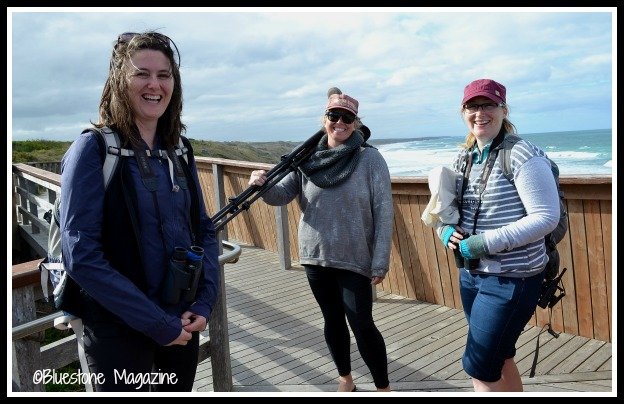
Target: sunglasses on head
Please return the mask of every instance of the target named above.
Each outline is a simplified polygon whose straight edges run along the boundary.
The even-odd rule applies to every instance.
[[[165,46],[177,55],[178,62],[178,66],[180,66],[180,55],[177,47],[173,41],[167,36],[156,32],[142,33],[131,32],[127,32],[119,35],[117,39],[116,46],[121,43],[128,43],[134,38],[138,36],[144,36],[149,38],[154,39],[159,42]]]
[[[334,110],[331,110],[326,112],[326,114],[325,114],[330,121],[335,123],[342,119],[342,122],[346,124],[350,124],[354,122],[357,116],[349,112],[342,112]]]

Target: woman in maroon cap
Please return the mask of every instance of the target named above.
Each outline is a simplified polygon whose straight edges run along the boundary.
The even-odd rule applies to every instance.
[[[325,322],[324,333],[327,345],[338,370],[339,391],[349,392],[357,390],[351,374],[350,337],[347,320],[355,337],[360,354],[370,371],[377,391],[390,391],[385,341],[372,319],[372,286],[381,283],[389,268],[393,221],[393,208],[389,170],[384,159],[378,150],[366,143],[369,134],[357,115],[359,102],[334,87],[328,93],[328,102],[322,119],[324,132],[312,155],[297,170],[290,173],[264,194],[263,200],[270,205],[284,205],[296,198],[302,211],[298,231],[300,263],[304,266],[311,289],[320,307]],[[252,171],[249,185],[263,185],[267,179],[264,170]]]
[[[462,117],[469,131],[464,146],[452,168],[460,174],[456,187],[460,216],[459,223],[443,223],[437,230],[445,247],[453,249],[460,272],[460,293],[465,314],[469,326],[465,351],[462,360],[464,369],[472,378],[475,391],[523,391],[522,381],[514,359],[516,342],[535,310],[548,259],[543,238],[557,226],[560,214],[558,191],[548,158],[540,148],[521,138],[511,148],[512,183],[505,177],[498,153],[517,131],[508,118],[509,109],[506,103],[506,87],[492,79],[478,79],[465,86],[461,109]]]

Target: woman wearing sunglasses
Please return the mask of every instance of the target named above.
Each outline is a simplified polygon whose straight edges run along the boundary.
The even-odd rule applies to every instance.
[[[393,222],[393,209],[390,177],[387,165],[379,151],[366,143],[368,129],[364,128],[358,116],[358,101],[334,88],[330,96],[322,119],[324,132],[311,157],[264,194],[263,200],[270,205],[284,205],[296,198],[302,211],[299,226],[299,262],[304,266],[311,289],[318,303],[324,319],[324,333],[326,342],[338,372],[338,392],[354,392],[356,388],[351,372],[350,337],[347,321],[353,332],[361,356],[371,372],[377,391],[390,391],[385,341],[374,323],[372,312],[372,286],[381,283],[388,272]],[[252,172],[249,185],[263,185],[266,180],[266,171],[258,170]]]
[[[206,214],[192,150],[187,139],[182,136],[186,126],[181,122],[182,96],[178,49],[171,39],[157,32],[120,34],[114,45],[107,79],[101,96],[97,128],[110,128],[119,135],[122,153],[108,186],[103,182],[103,162],[107,154],[95,129],[84,131],[68,150],[62,161],[60,220],[64,264],[67,272],[80,289],[79,304],[71,312],[82,318],[84,329],[84,347],[90,374],[99,376],[92,382],[95,391],[192,391],[197,366],[199,332],[204,330],[217,297],[219,281],[218,246],[213,223]],[[174,269],[181,273],[192,270],[195,275],[186,279],[189,284],[171,282]],[[191,255],[179,255],[180,251],[194,251]],[[178,261],[171,262],[175,251]]]

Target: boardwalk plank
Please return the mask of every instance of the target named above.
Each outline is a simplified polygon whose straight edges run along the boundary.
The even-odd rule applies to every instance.
[[[584,361],[574,372],[592,372],[597,370],[608,360],[612,357],[612,349],[611,344],[603,343],[595,353]]]
[[[562,339],[561,342],[566,342],[547,357],[545,352],[540,351],[539,361],[535,371],[536,375],[548,374],[551,370],[561,363],[567,358],[575,353],[585,342],[583,339],[577,338],[569,334],[560,334],[559,339]]]
[[[336,370],[323,337],[323,320],[318,306],[311,293],[303,270],[294,263],[294,269],[286,271],[279,268],[276,253],[243,245],[243,253],[237,263],[226,265],[226,289],[234,392],[334,392],[336,387]],[[472,391],[472,382],[461,366],[467,328],[463,311],[410,299],[379,290],[372,310],[375,321],[386,342],[390,380],[393,390],[399,392],[431,392],[435,394]],[[516,358],[523,373],[523,381],[526,392],[589,392],[593,394],[610,393],[612,388],[612,349],[610,343],[567,334],[554,338],[548,333],[541,333],[539,359],[535,378],[527,378],[540,329],[528,325],[518,340]],[[360,391],[375,391],[370,373],[360,356],[352,334],[352,373]],[[210,359],[199,364],[194,388],[200,392],[213,391]]]
[[[553,373],[572,373],[576,369],[588,358],[595,353],[604,342],[603,341],[593,340],[583,337],[575,337],[586,342],[572,355],[566,358],[563,362],[556,366],[550,371]]]
[[[536,367],[536,373],[541,367],[541,362],[550,355],[558,351],[566,342],[570,340],[573,336],[568,334],[560,334],[558,338],[550,338],[541,343],[538,353],[538,363]],[[520,360],[516,360],[516,364],[521,375],[529,375],[531,370],[532,365],[535,359],[535,352]],[[540,343],[542,337],[546,334],[541,334],[540,339]]]

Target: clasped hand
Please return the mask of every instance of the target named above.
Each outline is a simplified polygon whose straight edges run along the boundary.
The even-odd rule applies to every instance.
[[[460,226],[452,225],[445,225],[442,231],[440,237],[445,247],[449,248],[453,250],[459,249],[461,256],[470,259],[474,259],[483,257],[489,254],[483,234],[471,235],[467,234]]]
[[[207,319],[202,316],[189,311],[187,311],[182,314],[181,319],[182,331],[181,329],[180,335],[173,341],[166,345],[168,346],[175,345],[185,345],[191,340],[192,336],[192,332],[197,331],[205,331],[207,324]]]
[[[262,186],[266,181],[266,171],[264,170],[253,170],[251,174],[248,184],[249,185],[253,185]]]

